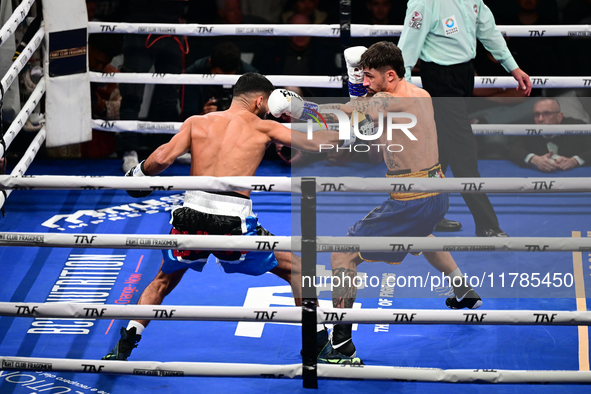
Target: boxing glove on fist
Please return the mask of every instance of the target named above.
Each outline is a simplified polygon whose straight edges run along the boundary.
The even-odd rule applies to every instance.
[[[127,177],[142,177],[147,175],[143,172],[143,168],[145,160],[140,163],[134,167],[129,170],[125,175]],[[151,194],[153,190],[125,190],[131,197],[138,198],[146,197]]]
[[[349,77],[349,90],[350,96],[354,98],[358,97],[362,97],[366,95],[367,91],[363,85],[364,75],[362,70],[359,66],[362,54],[368,49],[363,46],[349,47],[344,51],[344,55],[347,68],[347,72]]]
[[[297,93],[284,89],[275,89],[271,94],[268,101],[269,111],[275,117],[280,117],[283,113],[295,118],[305,120],[311,118],[311,115],[318,111],[318,104],[304,100]]]
[[[299,119],[302,114],[304,105],[304,101],[297,93],[284,89],[275,89],[269,97],[268,102],[269,110],[272,115],[277,118],[284,114],[294,117]]]

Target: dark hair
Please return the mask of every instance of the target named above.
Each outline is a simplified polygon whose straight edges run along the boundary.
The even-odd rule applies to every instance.
[[[238,80],[234,86],[234,96],[237,96],[252,93],[261,93],[267,96],[269,96],[274,89],[273,84],[264,76],[257,73],[249,72],[242,75]]]
[[[405,74],[404,60],[400,49],[392,42],[382,41],[374,44],[362,54],[359,67],[379,70],[385,68],[389,68],[395,71],[398,77],[404,78]]]
[[[225,73],[229,73],[239,71],[241,68],[241,53],[238,47],[233,42],[223,42],[213,48],[210,59],[212,68],[218,67]]]

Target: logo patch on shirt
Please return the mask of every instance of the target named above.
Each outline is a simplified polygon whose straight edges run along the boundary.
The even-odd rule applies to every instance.
[[[422,25],[422,19],[423,17],[421,13],[417,11],[414,11],[409,22],[409,27],[417,29],[420,29]]]
[[[475,3],[473,6],[473,8],[475,13],[478,13],[478,7]]]
[[[453,14],[452,16],[442,19],[445,35],[448,36],[458,33],[459,31],[457,20]]]

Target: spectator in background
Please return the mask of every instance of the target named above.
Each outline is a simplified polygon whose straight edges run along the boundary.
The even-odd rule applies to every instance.
[[[219,18],[216,23],[225,24],[264,24],[268,23],[266,20],[257,16],[243,14],[240,0],[216,0],[216,2]],[[251,63],[255,53],[260,49],[261,41],[265,41],[266,37],[241,36],[237,35],[232,37],[232,41],[237,45],[241,52],[247,63]],[[213,41],[213,47],[221,42],[227,40],[227,37],[216,37]],[[211,53],[212,47],[208,53]]]
[[[226,75],[243,74],[247,72],[258,72],[256,68],[241,60],[241,54],[239,49],[233,42],[224,42],[217,45],[213,50],[211,55],[198,60],[186,69],[186,74],[224,74]],[[183,120],[194,115],[203,115],[210,112],[223,110],[227,110],[232,99],[232,92],[231,87],[225,87],[221,85],[186,85],[185,90]]]
[[[288,0],[285,9],[287,10],[281,14],[281,19],[284,24],[292,23],[290,21],[293,16],[297,14],[301,14],[307,17],[309,21],[308,24],[322,24],[327,23],[328,14],[325,12],[318,9],[319,0]]]
[[[406,0],[366,0],[365,4],[359,1],[358,5],[352,3],[352,23],[359,24],[382,25],[403,25],[406,7]],[[364,46],[369,47],[374,43],[380,41],[381,37],[357,37],[352,39],[353,46]],[[387,40],[397,43],[399,38],[397,37],[388,37]]]
[[[242,0],[242,13],[248,16],[252,16],[264,19],[269,23],[280,23],[280,17],[287,0],[275,0],[271,1],[267,0]]]
[[[188,49],[184,40],[180,36],[162,35],[125,34],[123,45],[123,64],[121,68],[121,72],[140,73],[148,73],[154,67],[154,73],[179,74],[183,73],[183,56]],[[183,0],[130,0],[125,3],[128,7],[126,22],[161,23],[178,23],[185,13],[187,2]],[[150,152],[154,146],[158,146],[170,139],[170,135],[162,134],[144,135],[126,132],[117,134],[117,156],[123,159],[122,171],[126,172],[138,164],[138,156],[137,151],[144,145]],[[158,121],[179,121],[179,99],[180,85],[155,85],[149,120]],[[120,120],[138,120],[144,96],[145,85],[139,84],[120,84],[121,103],[120,112]]]
[[[335,52],[322,41],[315,37],[303,36],[293,36],[291,37],[283,37],[278,41],[265,50],[258,52],[253,60],[253,64],[263,75],[336,75],[341,73],[336,67]],[[312,88],[305,88],[304,91],[307,96],[329,96],[340,95],[340,89]],[[295,14],[289,20],[289,24],[310,24],[309,18],[302,14]]]
[[[116,83],[91,83],[91,87],[92,117],[100,119],[120,119],[120,114],[121,96],[119,90],[119,85]],[[111,42],[106,41],[100,38],[107,36],[94,34],[89,36],[88,45],[88,56],[89,70],[94,72],[109,73],[118,73],[121,71],[111,64],[112,58],[120,53],[121,48]]]
[[[575,167],[591,164],[591,137],[587,135],[563,135],[520,136],[511,146],[509,152],[509,159],[521,167],[534,166],[540,171],[548,172],[571,169]],[[552,98],[543,98],[536,102],[533,109],[534,123],[539,124],[555,125],[560,124],[581,124],[577,119],[565,118],[558,101]]]

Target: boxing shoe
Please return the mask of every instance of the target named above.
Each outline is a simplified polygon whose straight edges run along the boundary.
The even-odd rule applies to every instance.
[[[482,305],[482,301],[479,295],[472,289],[465,293],[463,297],[459,298],[455,296],[446,299],[446,305],[451,309],[461,309],[465,308],[472,309],[477,309]]]
[[[361,359],[357,357],[353,357],[345,355],[341,353],[333,348],[326,329],[317,333],[318,358],[317,362],[321,364],[347,364],[364,365]]]
[[[460,222],[454,221],[449,220],[445,218],[442,218],[437,224],[435,228],[435,231],[440,232],[451,232],[458,231],[462,228],[462,224]]]
[[[498,227],[495,228],[483,229],[476,228],[475,234],[479,237],[509,237],[508,234],[507,234]]]
[[[141,339],[141,335],[136,335],[136,329],[137,328],[133,327],[127,331],[123,326],[120,331],[121,337],[120,339],[113,349],[105,356],[100,360],[126,360],[130,355],[132,350],[138,346],[138,343]]]

